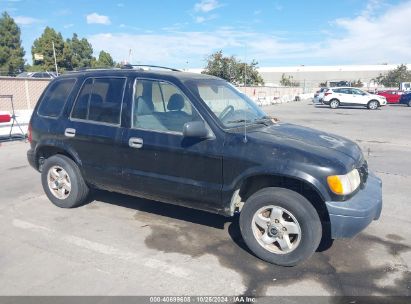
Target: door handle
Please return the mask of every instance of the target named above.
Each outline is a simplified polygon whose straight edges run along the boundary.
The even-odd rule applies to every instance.
[[[74,137],[76,133],[76,130],[72,128],[66,128],[65,131],[64,135],[67,137]]]
[[[140,138],[131,137],[128,142],[130,147],[135,148],[142,148],[143,146],[143,140],[144,139]]]

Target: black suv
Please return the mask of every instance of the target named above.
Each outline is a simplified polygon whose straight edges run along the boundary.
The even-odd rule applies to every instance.
[[[28,159],[31,165],[40,172],[45,193],[55,205],[65,208],[75,207],[85,203],[91,188],[103,189],[203,210],[228,216],[240,213],[239,223],[243,239],[252,252],[263,260],[280,265],[294,265],[311,256],[317,249],[322,239],[331,238],[352,237],[380,216],[382,205],[381,180],[368,171],[367,163],[358,145],[342,137],[287,123],[280,123],[269,117],[245,95],[224,80],[214,77],[171,70],[132,68],[127,69],[91,70],[64,75],[52,81],[40,98],[30,122]]]

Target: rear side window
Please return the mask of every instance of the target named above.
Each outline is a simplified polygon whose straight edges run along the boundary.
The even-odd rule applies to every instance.
[[[71,117],[73,118],[93,121],[114,124],[119,124],[120,122],[121,107],[126,79],[124,78],[89,78],[84,83],[73,109]]]
[[[38,110],[38,114],[42,116],[53,117],[57,117],[60,115],[63,108],[74,86],[76,79],[61,79],[52,83],[46,92],[41,102]]]

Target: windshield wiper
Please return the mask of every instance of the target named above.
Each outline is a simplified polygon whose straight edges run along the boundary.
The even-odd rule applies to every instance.
[[[251,121],[252,120],[241,119],[237,119],[239,120],[233,120],[225,122],[230,124],[233,123],[250,123]]]

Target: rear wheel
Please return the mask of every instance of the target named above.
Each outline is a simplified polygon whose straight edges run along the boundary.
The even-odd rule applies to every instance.
[[[57,206],[63,208],[72,208],[80,205],[84,203],[89,193],[89,189],[85,182],[77,165],[73,160],[63,155],[54,155],[46,160],[42,168],[41,176],[43,189],[51,202]]]
[[[340,103],[337,99],[332,99],[330,102],[330,107],[333,109],[337,109],[339,107]]]
[[[368,109],[373,110],[379,109],[377,108],[380,106],[379,102],[375,100],[372,100],[368,102],[368,106],[367,104]]]
[[[298,193],[287,189],[270,187],[261,190],[252,195],[247,201],[241,211],[240,218],[240,229],[244,240],[248,247],[255,255],[264,260],[271,263],[283,266],[293,266],[310,257],[318,247],[322,236],[322,226],[317,212],[310,202]]]
[[[410,106],[411,108],[411,100],[410,101],[409,100],[407,104],[409,108]]]

